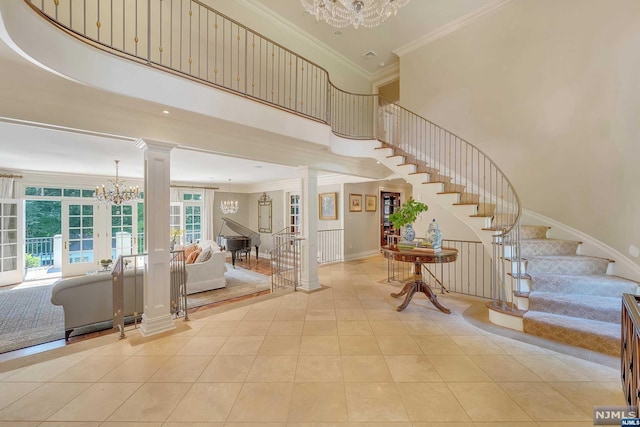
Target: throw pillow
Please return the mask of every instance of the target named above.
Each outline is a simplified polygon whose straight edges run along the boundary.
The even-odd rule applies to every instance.
[[[186,264],[193,264],[196,260],[200,254],[202,250],[198,247],[195,250],[190,253],[186,260]]]
[[[195,262],[198,263],[200,263],[208,261],[212,257],[212,253],[211,248],[209,248],[207,249],[202,251],[198,257]]]
[[[192,253],[198,249],[198,245],[196,244],[193,244],[186,246],[183,248],[185,257],[185,259],[189,259],[189,257],[191,254]]]

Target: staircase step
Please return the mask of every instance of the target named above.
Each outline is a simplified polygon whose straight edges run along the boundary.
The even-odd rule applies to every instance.
[[[480,196],[477,194],[465,192],[462,192],[460,198],[460,203],[469,203],[478,204],[480,200]]]
[[[535,311],[528,311],[523,317],[524,332],[530,334],[565,343],[573,346],[590,349],[603,353],[620,356],[620,328],[619,324],[579,318]]]
[[[571,294],[548,292],[534,292],[529,293],[529,311],[536,311],[556,314],[613,323],[620,323],[621,319],[621,296],[615,297],[606,297],[598,295],[587,295]]]
[[[530,274],[535,273],[560,274],[588,274],[602,275],[606,274],[610,261],[604,258],[576,255],[567,255],[563,256],[537,256],[526,259],[526,273]]]
[[[554,239],[548,239],[528,239],[527,240],[521,239],[521,256],[525,258],[548,255],[575,255],[578,247],[582,242],[577,241]]]
[[[452,192],[463,193],[466,187],[464,185],[451,183],[449,182],[450,183],[445,183],[444,187],[444,191],[447,192]]]
[[[493,215],[495,211],[496,205],[491,203],[464,203],[460,202],[462,203],[457,203],[453,205],[476,205],[477,207],[475,216],[482,216],[489,217]]]
[[[624,293],[637,294],[640,283],[612,275],[570,275],[530,273],[531,283],[531,289],[537,292],[552,292],[570,294],[613,296],[620,296]]]
[[[449,183],[452,179],[451,177],[443,175],[437,174],[430,174],[429,178],[429,182],[440,182],[445,184]]]
[[[546,226],[532,225],[520,225],[520,235],[521,239],[545,239],[548,231],[551,228]]]

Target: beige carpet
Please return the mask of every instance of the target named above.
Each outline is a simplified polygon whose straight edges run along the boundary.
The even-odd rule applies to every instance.
[[[3,353],[64,338],[64,315],[62,307],[50,303],[52,283],[45,285],[14,289],[0,290],[0,353]],[[225,275],[227,282],[227,288],[195,294],[189,296],[187,306],[191,308],[214,303],[270,289],[270,277],[240,268],[235,269],[228,263]],[[94,326],[76,329],[72,336],[108,328],[111,322],[107,322]]]
[[[227,263],[227,273],[224,274],[228,285],[224,288],[188,295],[187,300],[187,306],[189,309],[219,302],[271,289],[271,285],[269,277],[264,275],[240,268],[233,269],[231,265]]]

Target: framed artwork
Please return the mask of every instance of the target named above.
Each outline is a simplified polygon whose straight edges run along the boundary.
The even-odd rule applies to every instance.
[[[377,196],[375,195],[374,195],[369,194],[365,195],[365,211],[368,212],[376,212],[377,208]]]
[[[362,212],[362,195],[360,194],[350,194],[349,197],[349,211],[352,212]]]
[[[319,220],[337,220],[337,211],[336,207],[337,193],[333,193],[322,193],[318,195],[319,199]]]

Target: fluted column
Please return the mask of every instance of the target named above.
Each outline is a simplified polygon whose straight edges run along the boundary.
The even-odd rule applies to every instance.
[[[302,167],[300,171],[302,182],[301,188],[302,214],[302,232],[304,239],[302,242],[301,255],[301,279],[300,288],[307,291],[314,290],[320,288],[318,276],[318,263],[317,259],[318,247],[317,239],[318,203],[317,178],[317,171],[308,167]]]
[[[170,178],[170,152],[177,144],[146,139],[137,141],[137,146],[144,150],[144,168],[145,248],[148,255],[148,260],[144,277],[144,311],[140,331],[141,335],[146,336],[152,335],[167,331],[175,328],[170,310],[170,250],[169,246]]]

